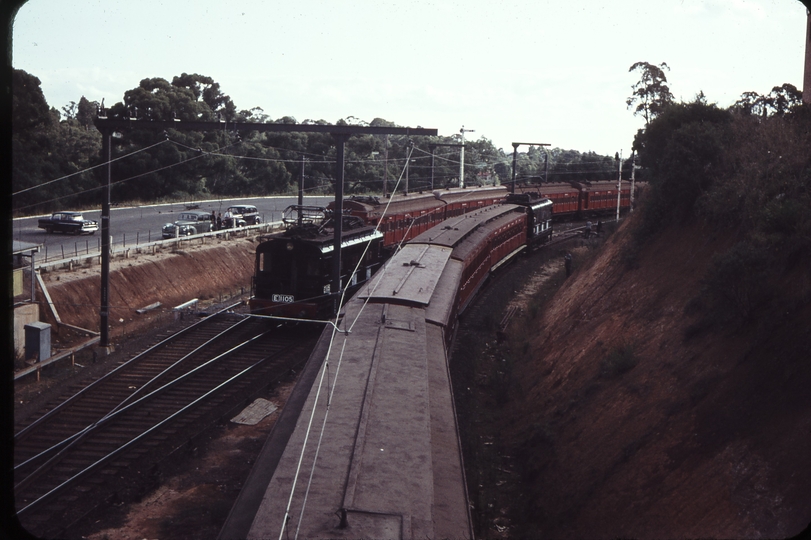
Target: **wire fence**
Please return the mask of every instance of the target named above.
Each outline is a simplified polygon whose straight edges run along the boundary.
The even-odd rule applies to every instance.
[[[148,231],[145,235],[139,232],[110,237],[110,256],[129,256],[131,251],[140,252],[147,250],[157,251],[167,248],[177,249],[184,244],[205,243],[213,239],[222,239],[227,240],[252,234],[268,233],[280,227],[281,221],[247,226],[216,230],[164,239],[161,231]],[[101,257],[101,237],[95,235],[91,237],[78,237],[71,243],[64,243],[57,246],[43,245],[42,249],[36,254],[35,265],[38,269],[47,269],[91,263],[93,259]]]

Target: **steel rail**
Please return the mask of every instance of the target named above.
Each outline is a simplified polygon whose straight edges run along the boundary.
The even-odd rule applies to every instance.
[[[241,301],[230,305],[195,323],[181,330],[143,351],[126,362],[117,367],[78,392],[18,432],[14,436],[14,440],[17,441],[34,428],[61,411],[64,407],[78,399],[95,387],[98,384],[105,382],[115,374],[129,366],[135,361],[140,359],[147,354],[160,347],[165,346],[182,336],[185,337],[187,333],[208,322],[214,317],[223,313],[241,304]]]
[[[246,318],[239,321],[208,340],[173,363],[133,392],[103,416],[79,431],[65,439],[19,464],[14,467],[14,471],[30,466],[38,460],[45,459],[51,454],[67,444],[71,443],[73,439],[82,435],[83,433],[92,428],[123,407],[135,397],[162,377],[187,359],[223,336],[233,331],[238,327],[246,323],[250,319]]]
[[[57,494],[97,468],[106,463],[145,437],[208,398],[215,393],[239,380],[270,359],[281,354],[295,347],[295,342],[256,362],[213,388],[123,445],[101,458],[26,506],[17,512],[18,516],[25,514]],[[221,354],[192,371],[154,391],[113,414],[98,426],[110,421],[115,417],[134,407],[143,401],[153,397],[180,382],[188,376],[206,367],[270,332],[269,330]],[[30,483],[29,476],[20,483],[26,482],[26,485],[15,485],[15,491],[26,488]],[[54,457],[52,461],[70,448],[68,447]],[[91,432],[86,432],[82,438],[86,437]],[[80,441],[73,442],[71,447]]]
[[[27,488],[31,482],[55,465],[64,454],[95,430],[127,411],[131,408],[166,391],[203,369],[224,358],[270,332],[270,329],[241,343],[213,358],[181,376],[171,381],[115,412],[107,415],[98,421],[71,437],[71,441],[56,454],[25,478],[15,485],[15,491]]]

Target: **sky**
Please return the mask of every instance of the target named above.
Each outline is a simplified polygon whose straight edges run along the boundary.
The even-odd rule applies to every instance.
[[[12,66],[38,77],[48,105],[59,109],[83,97],[112,106],[143,79],[157,77],[169,80],[185,72],[211,76],[240,110],[260,107],[272,120],[290,115],[300,122],[309,119],[334,123],[350,116],[369,122],[379,117],[401,126],[435,128],[444,136],[458,135],[464,126],[466,140],[484,137],[511,154],[513,142],[547,143],[554,147],[610,155],[621,151],[628,156],[635,132],[645,124],[625,103],[640,75],[628,70],[635,62],[666,63],[668,82],[676,100],[691,101],[702,90],[709,102],[728,108],[747,90],[767,95],[773,87],[789,82],[801,90],[805,52],[806,8],[797,0],[615,0],[611,2],[538,0],[503,2],[495,0],[196,0],[190,3],[173,0],[30,0],[19,9],[12,27]]]

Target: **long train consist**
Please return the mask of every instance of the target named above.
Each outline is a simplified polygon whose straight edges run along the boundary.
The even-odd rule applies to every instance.
[[[505,204],[483,208],[448,220],[419,235],[391,257],[380,271],[344,306],[339,328],[326,327],[283,414],[278,420],[219,537],[223,540],[234,538],[472,538],[472,532],[462,458],[448,368],[448,348],[459,316],[491,273],[533,243],[528,206]],[[298,410],[289,404],[302,394]]]
[[[613,215],[617,209],[617,183],[612,181],[597,181],[589,182],[553,183],[522,186],[516,186],[516,193],[535,192],[553,201],[553,214],[556,220],[576,218],[585,218],[603,215]],[[627,211],[631,205],[631,186],[625,181],[620,190],[620,208],[621,212]],[[639,186],[634,187],[638,192]]]
[[[348,214],[344,216],[341,256],[341,284],[347,288],[347,298],[368,280],[398,245],[414,238],[446,219],[490,206],[507,199],[523,208],[526,219],[523,226],[527,228],[525,243],[530,247],[548,240],[551,235],[552,202],[539,197],[537,193],[506,194],[504,189],[488,188],[479,190],[453,190],[440,195],[395,197],[386,208],[370,200],[347,200]],[[336,312],[337,300],[331,290],[331,272],[334,242],[330,208],[320,211],[321,220],[316,219],[318,209],[303,207],[290,207],[298,216],[285,219],[293,225],[283,233],[267,238],[257,246],[255,267],[250,304],[251,312],[255,314],[310,319],[328,317]],[[304,212],[308,219],[296,219]]]
[[[384,236],[383,248],[390,248],[413,238],[445,220],[477,209],[504,201],[508,191],[502,186],[491,186],[466,189],[452,188],[425,193],[405,195],[396,195],[382,201],[376,197],[352,197],[344,201],[344,212],[361,218],[366,223],[377,227]],[[334,203],[330,203],[327,208],[331,210]]]
[[[409,240],[443,220],[472,210],[504,201],[509,194],[507,186],[492,186],[467,189],[454,188],[425,193],[412,194],[407,196],[398,195],[382,200],[376,197],[353,197],[344,201],[345,211],[361,218],[369,225],[379,225],[379,230],[385,235],[384,244],[388,246]],[[554,219],[584,218],[602,215],[613,215],[617,208],[617,183],[612,181],[588,182],[555,183],[520,185],[516,186],[516,193],[535,193],[537,197],[548,198],[553,202]],[[620,211],[627,211],[631,205],[631,186],[625,181],[620,190]]]

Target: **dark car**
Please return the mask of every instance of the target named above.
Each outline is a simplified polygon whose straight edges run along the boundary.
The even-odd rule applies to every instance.
[[[55,212],[51,217],[38,220],[38,228],[44,229],[47,233],[59,232],[73,234],[94,234],[99,228],[98,221],[94,220],[85,220],[81,212]]]
[[[174,223],[168,223],[163,226],[162,231],[162,237],[165,239],[191,235],[211,231],[213,228],[212,216],[210,213],[201,211],[185,211],[180,214],[178,220]]]

